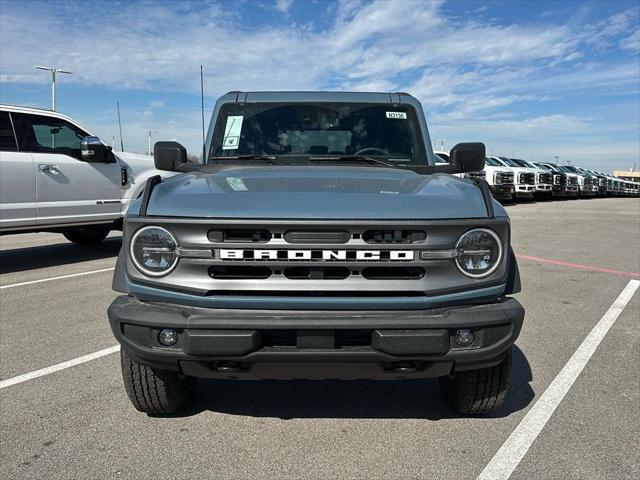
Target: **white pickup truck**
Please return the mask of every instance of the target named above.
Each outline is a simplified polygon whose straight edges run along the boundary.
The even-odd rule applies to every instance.
[[[123,217],[130,201],[138,196],[149,177],[157,175],[168,176],[172,172],[161,172],[155,169],[153,159],[147,156],[122,152],[116,153],[72,119],[57,112],[16,106],[0,105],[0,234],[41,231],[61,232],[70,241],[80,244],[95,244],[104,239],[112,229],[120,229]]]

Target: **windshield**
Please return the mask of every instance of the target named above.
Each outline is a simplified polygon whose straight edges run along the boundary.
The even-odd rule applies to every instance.
[[[490,166],[503,166],[501,163],[496,160],[492,158],[486,157],[485,159],[485,163]]]
[[[297,159],[322,156],[338,156],[361,155],[379,158],[390,163],[396,162],[400,165],[427,165],[426,154],[416,113],[413,107],[406,105],[396,105],[349,103],[251,103],[247,104],[224,104],[221,108],[215,125],[209,157],[234,157],[246,155],[275,155],[281,163],[293,163]]]
[[[519,163],[524,167],[537,169],[538,167],[535,166],[531,163],[525,160],[517,160],[518,162]]]
[[[556,172],[554,171],[558,171],[557,168],[558,167],[554,164],[549,164],[539,163],[534,164],[539,168],[543,169],[547,169]]]
[[[518,168],[522,166],[512,159],[504,157],[499,157],[501,160],[509,166]]]

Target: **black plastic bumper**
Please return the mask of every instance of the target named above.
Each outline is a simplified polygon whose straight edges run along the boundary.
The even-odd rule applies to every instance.
[[[494,197],[498,199],[508,199],[508,200],[512,199],[515,192],[515,186],[507,184],[501,184],[499,185],[489,185],[490,189]]]
[[[421,378],[447,375],[453,370],[467,370],[492,366],[500,361],[519,335],[524,317],[524,308],[514,299],[503,299],[495,303],[416,311],[272,311],[208,309],[142,302],[130,296],[120,296],[109,306],[108,315],[115,336],[130,357],[141,363],[168,370],[180,370],[186,374],[200,377],[250,379],[261,378]],[[178,332],[178,341],[171,347],[160,345],[158,333],[166,327]],[[469,329],[476,337],[471,346],[461,347],[456,343],[455,335],[458,329]]]

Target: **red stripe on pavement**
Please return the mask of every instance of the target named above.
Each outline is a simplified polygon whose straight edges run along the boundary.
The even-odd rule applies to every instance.
[[[630,272],[613,269],[604,268],[596,266],[548,259],[528,255],[516,254],[517,259],[530,260],[539,263],[562,266],[584,270],[611,274],[631,278],[640,278],[640,272]]]

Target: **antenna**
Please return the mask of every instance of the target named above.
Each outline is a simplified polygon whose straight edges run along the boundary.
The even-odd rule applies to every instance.
[[[120,137],[121,148],[121,152],[124,151],[123,142],[122,129],[121,125],[121,121],[119,105],[119,100],[117,103],[117,110],[119,127]]]
[[[205,137],[204,108],[204,104],[203,81],[203,67],[201,64],[200,68],[201,92],[201,106],[202,128],[202,163],[205,163],[206,152]]]

